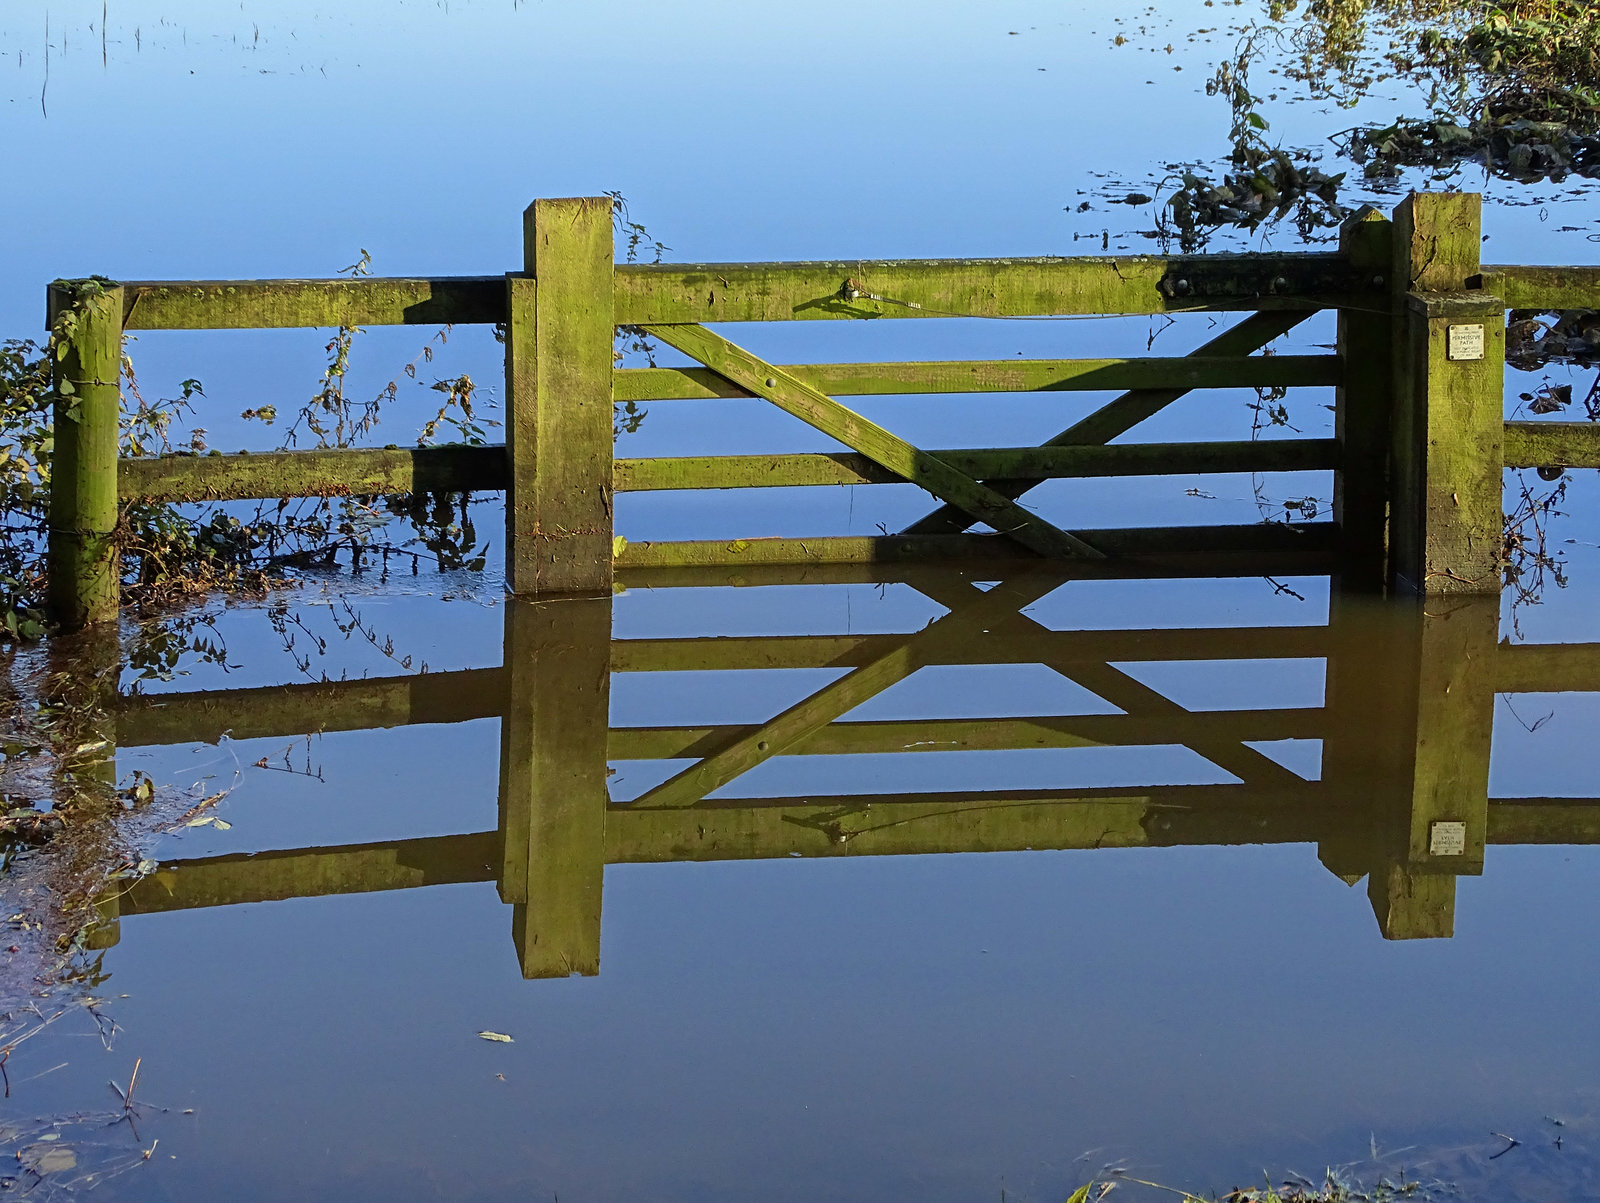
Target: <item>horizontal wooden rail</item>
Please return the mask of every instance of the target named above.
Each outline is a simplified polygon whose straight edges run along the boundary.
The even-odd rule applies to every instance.
[[[198,692],[125,696],[117,700],[117,737],[122,746],[149,746],[191,742],[216,743],[225,734],[234,739],[285,738],[316,732],[380,729],[413,724],[454,723],[499,716],[504,708],[504,674],[498,667],[343,681],[335,681]]]
[[[978,317],[1161,313],[1174,311],[1330,307],[1346,295],[1372,291],[1337,253],[1153,256],[615,266],[617,324],[840,318],[973,316]],[[148,281],[123,283],[125,330],[178,330],[496,323],[506,321],[506,279],[502,276],[374,277],[232,281]],[[844,296],[852,279],[861,291],[884,299]]]
[[[198,456],[181,454],[119,460],[119,495],[123,501],[154,503],[237,500],[311,496],[374,496],[426,491],[504,490],[509,474],[503,444],[289,451]],[[971,476],[1060,478],[1337,469],[1340,448],[1334,439],[1284,439],[1249,441],[938,450],[930,453]],[[905,483],[902,479],[857,452],[625,459],[614,461],[614,489],[624,491]]]
[[[954,361],[864,363],[778,366],[801,382],[833,396],[870,395],[1125,390],[1157,388],[1193,388],[1335,386],[1342,382],[1341,360],[1335,355],[1272,355],[1268,356],[1182,356],[1117,359]],[[753,397],[752,393],[705,368],[631,368],[614,372],[614,397],[620,401],[638,401]]]
[[[466,722],[501,715],[505,702],[505,680],[502,668],[481,668],[337,682],[309,683],[227,690],[126,696],[118,700],[117,739],[122,746],[148,746],[190,742],[215,743],[225,734],[235,739],[288,738],[309,733],[377,729],[413,724]],[[1040,632],[1023,641],[975,634],[969,639],[939,645],[927,664],[1033,663],[1046,656],[1055,664],[1195,660],[1317,658],[1326,654],[1328,643],[1325,627],[1288,627]],[[872,663],[905,638],[900,635],[818,635],[736,638],[616,640],[611,645],[611,669],[619,673],[844,668]]]
[[[1507,468],[1523,468],[1551,466],[1567,468],[1600,468],[1600,423],[1565,421],[1507,421],[1504,428],[1504,463]]]
[[[982,719],[953,719],[835,722],[799,740],[785,754],[808,755],[844,755],[1017,750],[1023,749],[1182,745],[1200,739],[1256,740],[1313,739],[1324,735],[1324,713],[1319,707],[1256,710],[1184,712],[1153,718],[1121,714],[1041,716]],[[609,757],[618,760],[703,758],[761,729],[758,724],[715,727],[644,727],[612,728],[608,745]]]
[[[1482,288],[1488,293],[1503,299],[1508,309],[1558,310],[1600,307],[1600,267],[1572,267],[1517,265],[1485,265],[1482,270]]]
[[[1600,692],[1600,643],[1570,644],[1503,644],[1496,654],[1494,682],[1496,692],[1518,693],[1539,692]]]
[[[1562,797],[1491,799],[1489,803],[1487,831],[1489,843],[1503,845],[1577,845],[1600,844],[1600,798]]]
[[[615,321],[630,325],[716,322],[839,319],[1144,314],[1197,310],[1320,309],[1374,290],[1369,278],[1359,277],[1344,256],[1332,253],[1157,256],[770,263],[619,265],[616,270]]]
[[[503,859],[498,831],[473,833],[311,849],[277,850],[202,858],[168,863],[118,897],[118,909],[122,916],[255,902],[495,881]]]
[[[503,322],[506,318],[506,282],[503,276],[478,277],[289,279],[241,281],[138,282],[124,284],[124,328],[128,330],[194,330],[397,325],[435,325]]]
[[[310,450],[194,456],[179,455],[119,460],[119,494],[122,500],[152,503],[232,500],[311,496],[374,496],[426,491],[502,490],[506,487],[509,473],[503,445],[472,446],[459,444],[432,447]]]
[[[617,320],[622,323],[898,316],[1041,316],[1053,314],[1165,312],[1190,308],[1322,308],[1365,289],[1333,254],[1155,257],[760,264],[618,265]],[[127,330],[259,329],[292,327],[494,323],[506,320],[504,276],[470,277],[289,279],[238,281],[157,281],[124,283],[124,325]],[[1481,286],[1513,308],[1544,309],[1600,308],[1600,267],[1485,265]],[[870,283],[874,272],[881,278],[873,293],[922,304],[922,309],[839,295],[847,278]],[[982,296],[984,283],[993,283],[994,295]]]
[[[1031,631],[1026,639],[975,632],[958,641],[939,644],[928,664],[1001,664],[1042,662],[1113,663],[1318,658],[1327,656],[1331,642],[1328,628],[1320,626],[1166,628]],[[758,669],[852,668],[874,663],[906,639],[900,634],[812,635],[615,640],[611,650],[611,670],[624,673],[672,671],[728,671]]]
[[[1126,476],[1179,476],[1215,472],[1293,472],[1337,469],[1340,449],[1336,439],[1272,439],[1221,443],[1135,443],[1113,446],[1011,447],[928,451],[959,472],[982,478]],[[617,493],[661,489],[728,489],[776,488],[800,485],[861,485],[906,483],[904,479],[855,451],[781,455],[716,455],[617,460],[614,479]]]
[[[630,543],[618,554],[618,570],[850,564],[924,560],[1017,560],[1017,545],[999,536],[968,534],[937,536],[867,536]],[[1212,526],[1083,530],[1072,532],[1117,561],[1073,564],[1074,574],[1089,575],[1149,571],[1142,558],[1179,557],[1189,559],[1238,552],[1281,556],[1304,552],[1314,558],[1336,551],[1338,527],[1330,522]],[[1313,569],[1280,561],[1279,574]]]
[[[836,830],[826,824],[833,807],[637,811],[615,806],[607,812],[605,863],[762,859],[790,856],[823,856],[1217,845],[1310,843],[1338,831],[1349,818],[1333,806],[1307,808],[1304,797],[1317,797],[1314,785],[1283,798],[1233,786],[1163,788],[1151,791],[1090,791],[1071,796],[1023,795],[1003,803],[988,795],[952,795],[943,803],[872,802],[870,827]],[[378,843],[262,852],[166,862],[118,899],[122,916],[298,898],[495,881],[501,858],[497,832],[483,832]],[[1488,843],[1496,845],[1600,843],[1600,798],[1516,798],[1488,800]]]

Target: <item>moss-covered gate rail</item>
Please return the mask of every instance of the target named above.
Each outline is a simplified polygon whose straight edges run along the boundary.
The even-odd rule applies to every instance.
[[[1600,842],[1600,798],[1489,798],[1490,749],[1496,693],[1600,691],[1600,645],[1509,646],[1498,642],[1498,598],[1487,594],[1433,600],[1427,606],[1375,605],[1335,581],[1326,626],[1082,630],[1046,628],[1025,610],[1072,575],[1067,567],[1036,562],[999,580],[925,566],[878,567],[878,579],[907,583],[946,612],[920,631],[862,634],[612,639],[612,598],[507,602],[502,666],[389,678],[120,698],[109,739],[123,746],[257,739],[495,718],[501,722],[497,829],[423,840],[286,850],[168,862],[121,900],[106,899],[105,916],[469,881],[494,882],[514,909],[514,937],[528,977],[598,972],[604,867],[613,863],[1205,844],[1313,843],[1325,868],[1351,882],[1368,877],[1368,896],[1386,938],[1451,935],[1457,876],[1481,874],[1488,844]],[[906,781],[898,768],[945,753],[1105,747],[1183,747],[1235,780],[1225,784],[814,793],[776,797],[747,775],[791,757],[899,756],[894,769],[874,760],[867,781]],[[828,684],[770,717],[729,725],[611,726],[610,685],[616,674],[755,671],[834,670]],[[874,720],[857,709],[927,666],[1037,665],[1121,712]],[[1140,680],[1142,665],[1259,660],[1323,660],[1326,674],[1322,706],[1193,710]],[[1321,774],[1310,780],[1259,750],[1264,742],[1322,740]],[[771,582],[814,582],[817,568],[768,569]],[[700,586],[724,579],[703,568],[679,581]]]
[[[1600,437],[1592,423],[1502,422],[1505,309],[1600,306],[1600,270],[1481,266],[1478,196],[1415,194],[1389,218],[1366,208],[1347,223],[1339,250],[1322,253],[691,265],[615,264],[610,198],[536,201],[525,213],[525,270],[500,277],[53,285],[51,321],[63,312],[51,543],[52,610],[65,627],[108,618],[119,603],[114,538],[119,500],[187,501],[483,489],[507,489],[507,579],[515,594],[606,592],[616,570],[1048,556],[1118,571],[1154,558],[1288,550],[1338,552],[1353,578],[1436,593],[1499,589],[1502,465],[1600,466]],[[117,460],[118,367],[122,331],[503,322],[506,330],[507,434],[506,444]],[[764,362],[706,325],[754,321],[1146,314],[1246,311],[1249,315],[1186,357],[780,365]],[[613,491],[908,482],[927,490],[940,505],[896,535],[620,544],[613,536]],[[1336,472],[1333,521],[1194,528],[1062,529],[1017,501],[1038,482],[1061,477],[1307,469]],[[1038,447],[923,450],[845,407],[838,395],[1124,390],[1119,397]],[[841,453],[614,459],[614,401],[758,397],[846,445]],[[1335,438],[1164,444],[1111,442],[1194,388],[1337,385]],[[1323,308],[1340,314],[1336,355],[1258,355],[1267,344]],[[614,369],[614,334],[619,325],[641,329],[703,367]]]

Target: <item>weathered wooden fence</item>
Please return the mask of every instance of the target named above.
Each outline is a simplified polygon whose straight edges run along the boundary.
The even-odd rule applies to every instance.
[[[528,977],[598,972],[604,865],[623,862],[1311,841],[1327,868],[1350,882],[1364,876],[1381,931],[1390,938],[1450,935],[1457,875],[1481,873],[1488,843],[1600,843],[1600,798],[1488,798],[1489,756],[1496,693],[1600,690],[1600,645],[1512,646],[1497,643],[1498,599],[1483,594],[1373,611],[1359,595],[1336,588],[1327,626],[1056,631],[1023,612],[1067,577],[1067,567],[1034,561],[985,589],[969,576],[906,567],[895,574],[949,612],[917,633],[611,640],[611,599],[507,603],[503,666],[397,678],[123,698],[113,736],[123,747],[500,718],[499,827],[459,836],[171,862],[106,908],[108,915],[466,881],[494,881],[514,911],[515,942]],[[728,792],[743,776],[779,757],[1094,747],[1183,746],[1237,779],[1237,784],[773,796]],[[802,668],[849,670],[766,722],[716,726],[610,727],[609,691],[612,674]],[[840,719],[923,667],[950,664],[1041,664],[1122,712],[876,721]],[[1157,662],[1319,659],[1326,663],[1325,705],[1305,708],[1190,710],[1138,680],[1129,667]],[[677,761],[677,773],[627,802],[611,798],[611,763]],[[1308,780],[1257,750],[1257,742],[1320,738],[1324,749],[1320,780]]]
[[[51,554],[53,611],[66,627],[110,617],[119,602],[114,540],[118,500],[186,501],[505,488],[508,585],[517,594],[606,592],[615,569],[836,564],[981,557],[1060,557],[1087,571],[1135,571],[1161,557],[1293,551],[1338,553],[1352,578],[1435,593],[1496,591],[1500,583],[1502,466],[1600,466],[1600,434],[1591,423],[1502,421],[1505,310],[1600,306],[1600,268],[1483,267],[1479,196],[1415,194],[1388,217],[1366,208],[1350,220],[1335,253],[685,265],[614,264],[611,199],[538,200],[526,211],[524,270],[501,277],[157,283],[60,282],[50,290],[50,316],[68,313],[59,363]],[[119,350],[123,330],[188,330],[497,322],[506,326],[506,444],[117,460]],[[1187,357],[783,365],[768,363],[708,328],[710,324],[807,320],[1234,312],[1250,314]],[[613,492],[909,482],[927,490],[940,505],[896,535],[614,544]],[[1018,503],[1027,490],[1052,477],[1332,469],[1336,475],[1333,521],[1201,528],[1063,529]],[[922,450],[842,405],[838,395],[1125,390],[1039,447]],[[613,402],[742,396],[774,405],[850,448],[839,453],[613,459]],[[1339,389],[1334,439],[1118,444],[1111,442],[1194,388],[1335,385]],[[613,336],[619,326],[637,327],[703,367],[614,369]],[[1273,355],[1257,353],[1317,310],[1339,312],[1337,354]]]

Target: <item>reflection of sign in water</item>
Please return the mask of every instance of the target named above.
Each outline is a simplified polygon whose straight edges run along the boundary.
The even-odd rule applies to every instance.
[[[1430,854],[1436,856],[1459,856],[1464,854],[1466,846],[1466,823],[1458,821],[1440,821],[1431,824],[1429,850]]]

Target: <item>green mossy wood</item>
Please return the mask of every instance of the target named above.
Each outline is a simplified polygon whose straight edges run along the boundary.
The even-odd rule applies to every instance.
[[[509,466],[507,580],[512,593],[608,593],[612,586],[613,335],[613,200],[603,197],[535,201],[524,214],[525,274],[506,278],[508,321],[506,347],[507,447]]]
[[[1549,421],[1509,421],[1504,424],[1504,461],[1507,468],[1561,467],[1566,468],[1600,468],[1600,425],[1593,422]]]
[[[1395,405],[1391,426],[1390,579],[1395,586],[1428,594],[1499,592],[1504,523],[1501,505],[1504,429],[1505,301],[1471,288],[1480,282],[1481,198],[1474,194],[1412,194],[1395,209],[1391,249],[1393,281],[1406,292],[1391,328]]]
[[[48,566],[49,607],[56,622],[66,631],[116,618],[121,586],[114,534],[118,518],[118,459],[122,326],[122,296],[120,288],[95,280],[53,284],[50,294],[50,319],[57,336],[54,362],[54,448],[51,463]]]
[[[616,316],[622,325],[833,319],[1044,316],[1060,314],[1144,314],[1212,310],[1321,309],[1338,297],[1369,292],[1338,253],[1151,256],[618,266]]]
[[[1066,533],[971,478],[791,376],[701,326],[649,326],[646,331],[734,382],[864,455],[886,469],[914,483],[1026,547],[1047,556],[1101,559],[1104,554],[1077,536]]]
[[[51,289],[51,315],[66,313],[57,368],[59,421],[52,514],[50,610],[68,628],[114,613],[117,576],[109,539],[118,501],[166,502],[507,489],[507,578],[514,593],[609,593],[615,570],[655,576],[716,566],[735,584],[807,569],[810,579],[860,579],[874,564],[949,557],[1074,559],[1077,571],[1166,573],[1210,555],[1206,570],[1232,574],[1276,548],[1318,570],[1333,546],[1342,547],[1346,577],[1436,592],[1494,591],[1499,586],[1500,466],[1600,467],[1600,439],[1587,423],[1502,422],[1503,307],[1578,308],[1600,302],[1600,268],[1479,265],[1481,198],[1468,194],[1413,194],[1387,220],[1369,208],[1347,223],[1338,253],[672,265],[614,264],[610,197],[538,201],[524,214],[525,270],[511,276],[60,284]],[[120,331],[504,321],[506,326],[507,442],[503,447],[429,447],[115,459]],[[1010,317],[1257,309],[1186,357],[771,365],[704,328],[699,322],[957,316]],[[944,502],[896,536],[623,544],[612,536],[613,491],[911,482]],[[1036,483],[1061,477],[1333,470],[1335,527],[1311,522],[1263,534],[1246,529],[1063,530],[1016,504]],[[1123,394],[1037,448],[919,449],[841,404],[834,396],[1102,390]],[[715,398],[766,399],[851,447],[839,453],[614,459],[612,403]],[[1107,445],[1194,389],[1338,386],[1335,439]],[[614,370],[616,326],[637,325],[707,366]],[[1322,307],[1340,311],[1339,355],[1254,355]],[[1451,330],[1482,326],[1481,356],[1457,355]],[[963,535],[980,522],[999,535]]]
[[[1166,382],[1160,387],[1140,387],[1125,393],[1045,442],[1044,447],[1084,446],[1108,443],[1187,394],[1191,386]],[[1236,365],[1269,361],[1267,356],[1250,361],[1245,358],[1305,320],[1306,314],[1293,312],[1254,313],[1200,347],[1191,358],[1220,358]],[[971,518],[955,507],[946,504],[903,529],[903,535],[930,535],[955,534],[971,526]],[[1038,474],[1013,478],[984,480],[985,485],[1014,500],[1045,480]]]
[[[1194,354],[1189,356],[1115,359],[894,362],[779,366],[791,377],[832,396],[915,394],[1078,391],[1174,388],[1185,390],[1207,388],[1328,386],[1341,382],[1341,359],[1335,355],[1313,355],[1254,357]],[[617,371],[614,386],[616,400],[646,401],[748,397],[755,395],[708,369],[636,368]]]

